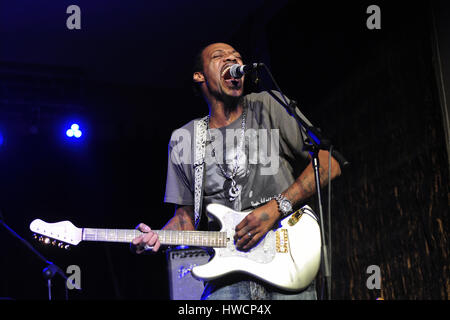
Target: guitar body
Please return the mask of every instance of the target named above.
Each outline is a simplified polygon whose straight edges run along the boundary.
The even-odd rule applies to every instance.
[[[222,227],[221,232],[226,232],[228,240],[227,246],[223,248],[214,248],[216,254],[207,264],[194,267],[192,271],[193,276],[202,280],[212,280],[234,272],[243,272],[260,279],[276,287],[289,291],[300,291],[306,288],[316,276],[320,266],[321,250],[321,244],[320,229],[315,216],[309,207],[305,206],[301,213],[289,216],[282,220],[278,227],[268,232],[266,236],[254,247],[246,252],[237,250],[233,241],[235,227],[249,212],[238,212],[219,204],[211,204],[206,207],[209,215],[218,220]]]

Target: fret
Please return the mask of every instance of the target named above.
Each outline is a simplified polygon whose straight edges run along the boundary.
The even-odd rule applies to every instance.
[[[88,228],[84,228],[83,233],[83,240],[95,240],[95,230],[93,229]]]
[[[118,230],[118,239],[116,239],[120,242],[126,242],[126,238],[125,235],[124,230]]]
[[[184,237],[185,233],[181,232],[177,235],[179,236],[178,239],[180,243],[184,244],[185,242]]]
[[[143,234],[142,233],[142,232],[136,229],[132,230],[134,231],[134,234],[133,239]],[[132,240],[131,238],[130,242]]]
[[[111,241],[116,241],[117,238],[116,237],[115,230],[111,229],[107,229],[106,236],[106,240]]]
[[[159,231],[157,232],[160,242],[163,243],[167,242],[166,237],[166,232],[168,231],[164,230]]]
[[[135,235],[135,230],[127,230],[126,232],[126,236],[127,242],[131,242],[136,236]]]
[[[98,241],[106,240],[106,230],[102,229],[97,229],[97,232],[96,237]]]

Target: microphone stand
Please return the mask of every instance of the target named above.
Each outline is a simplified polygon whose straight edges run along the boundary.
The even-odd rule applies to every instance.
[[[280,93],[284,101],[281,100],[269,90],[268,92],[283,106],[292,117],[296,120],[304,139],[304,150],[309,152],[311,156],[315,179],[317,199],[320,221],[320,225],[322,241],[322,268],[323,276],[327,285],[327,291],[328,299],[331,300],[331,266],[329,260],[328,247],[325,240],[324,223],[320,182],[320,175],[319,171],[320,165],[318,155],[320,150],[324,150],[331,151],[331,155],[337,160],[342,169],[350,164],[340,153],[333,148],[329,140],[324,138],[320,132],[320,129],[314,127],[298,109],[297,104],[294,100],[288,102],[275,80],[267,66],[261,62],[258,66],[264,66],[277,89]],[[306,134],[306,139],[303,135]]]
[[[66,296],[66,300],[68,300],[67,289],[67,277],[61,269],[61,268],[56,265],[52,262],[48,260],[42,255],[27,241],[20,236],[4,222],[4,218],[0,210],[0,222],[6,230],[12,234],[13,236],[19,240],[27,247],[41,260],[48,266],[42,270],[43,276],[47,281],[48,291],[48,296],[49,300],[52,300],[51,285],[52,287],[51,281],[55,274],[59,274],[65,280]]]

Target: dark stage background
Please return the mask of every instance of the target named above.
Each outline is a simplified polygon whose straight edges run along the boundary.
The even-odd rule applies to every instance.
[[[207,107],[191,90],[191,68],[194,55],[201,46],[216,41],[229,42],[242,52],[247,62],[262,61],[268,65],[286,95],[297,100],[304,114],[327,135],[352,164],[332,186],[332,299],[449,299],[448,215],[449,209],[449,166],[444,99],[448,93],[449,30],[448,7],[441,2],[368,1],[308,4],[300,1],[244,1],[237,10],[215,1],[133,2],[111,1],[27,1],[0,2],[0,131],[3,142],[0,146],[0,206],[6,223],[27,240],[43,255],[63,268],[75,264],[81,267],[82,292],[69,291],[69,299],[170,299],[166,255],[139,256],[132,254],[124,244],[83,243],[69,251],[43,246],[33,241],[27,225],[35,218],[51,221],[69,220],[79,227],[132,228],[142,221],[159,230],[173,213],[173,207],[163,204],[168,142],[172,131],[192,119],[207,114]],[[46,283],[41,273],[45,265],[21,243],[1,227],[0,298],[47,300]],[[85,132],[76,145],[64,139],[64,128],[73,119],[79,120]],[[381,31],[366,28],[367,7],[376,3],[381,9]],[[81,8],[81,30],[68,30],[66,8],[75,3]],[[380,266],[382,288],[370,290],[366,285],[369,265]],[[56,276],[52,293],[57,300],[64,300],[64,282]],[[262,71],[262,85],[256,91],[273,87]]]

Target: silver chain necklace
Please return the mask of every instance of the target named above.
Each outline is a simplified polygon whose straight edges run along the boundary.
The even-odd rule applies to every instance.
[[[246,112],[244,108],[243,113],[241,127],[241,137],[237,151],[234,158],[234,165],[232,169],[230,174],[225,170],[219,162],[216,156],[216,151],[210,137],[208,138],[211,142],[212,150],[217,165],[226,179],[231,180],[231,186],[228,193],[230,201],[234,201],[240,194],[242,190],[242,186],[237,184],[234,178],[235,178],[239,168],[239,161],[240,157],[243,152],[243,149],[245,138]],[[207,127],[208,135],[210,135],[209,128],[210,116],[208,116],[207,121]]]

